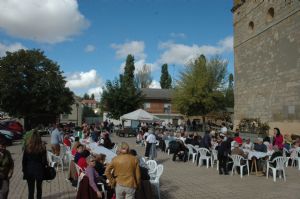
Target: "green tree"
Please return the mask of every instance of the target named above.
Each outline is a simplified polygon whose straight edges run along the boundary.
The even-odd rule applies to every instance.
[[[132,55],[128,55],[124,71],[124,74],[120,75],[119,78],[112,81],[108,80],[105,87],[103,88],[103,92],[101,96],[101,100],[100,105],[103,110],[108,111],[108,117],[115,119],[119,119],[123,114],[136,110],[138,108],[142,107],[143,101],[143,97],[141,91],[135,87],[134,82],[134,59]]]
[[[162,67],[161,71],[160,84],[162,89],[170,89],[172,86],[172,80],[171,76],[168,71],[168,66],[167,64],[163,64]]]
[[[46,57],[42,51],[38,50],[20,50],[12,53],[8,52],[7,51],[6,56],[0,58],[0,108],[14,117],[24,118],[26,130],[36,127],[39,124],[47,124],[50,122],[55,122],[60,113],[71,113],[71,106],[74,101],[73,94],[69,89],[65,87],[66,82],[59,68],[59,65]]]
[[[83,97],[84,100],[89,100],[90,98],[88,94],[86,92]]]
[[[151,70],[150,66],[147,66],[145,63],[141,69],[137,71],[135,78],[135,83],[137,88],[149,88],[149,87],[151,84],[152,83]]]
[[[228,86],[225,93],[225,103],[227,107],[234,107],[234,84],[233,86],[234,79],[233,74],[230,74],[228,80]]]
[[[186,66],[185,71],[181,72],[179,80],[177,85],[175,88],[173,103],[174,103],[176,109],[187,116],[202,115],[205,122],[205,115],[213,111],[216,111],[224,109],[224,95],[220,88],[226,74],[226,70],[227,62],[222,61],[218,58],[213,58],[207,62],[205,56],[201,55],[195,61],[191,62]]]
[[[120,79],[116,79],[113,81],[108,80],[105,87],[103,88],[103,92],[101,96],[101,100],[100,103],[101,109],[108,112],[108,117],[116,119],[119,119],[122,115],[135,110],[141,107],[143,103],[143,97],[140,91],[138,90],[137,89],[135,93],[131,94],[125,89],[121,85]]]
[[[94,93],[92,93],[90,99],[95,100],[95,96]]]
[[[133,90],[135,89],[134,80],[134,73],[135,69],[134,62],[134,58],[133,56],[129,54],[126,59],[126,63],[124,69],[124,73],[121,79],[122,86],[124,86],[128,88],[129,90]]]

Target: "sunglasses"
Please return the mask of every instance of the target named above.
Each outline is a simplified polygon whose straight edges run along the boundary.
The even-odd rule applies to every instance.
[[[95,162],[95,160],[90,160],[90,162]]]

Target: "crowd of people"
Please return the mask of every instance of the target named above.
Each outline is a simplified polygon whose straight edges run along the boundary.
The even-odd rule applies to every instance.
[[[104,185],[108,198],[128,198],[149,198],[149,190],[146,195],[141,192],[141,186],[150,179],[145,162],[142,157],[138,157],[135,150],[130,150],[128,143],[120,143],[116,156],[110,162],[106,162],[106,154],[94,154],[90,148],[81,141],[94,142],[108,150],[115,148],[115,144],[110,139],[110,132],[105,129],[104,130],[94,125],[83,124],[82,129],[77,129],[67,128],[59,124],[55,124],[51,130],[51,150],[53,154],[59,156],[62,152],[61,146],[68,148],[73,158],[69,165],[69,179],[73,186],[78,186],[78,181],[80,174],[76,168],[79,167],[81,172],[85,174],[79,185],[77,193],[77,198],[103,198],[104,194],[103,187],[98,185]],[[201,136],[195,132],[188,132],[181,128],[181,132],[172,132],[166,129],[142,128],[137,135],[136,143],[146,147],[144,155],[145,159],[155,159],[157,156],[157,147],[164,151],[169,150],[173,155],[172,160],[175,161],[178,159],[185,162],[189,159],[189,145],[194,146],[194,150],[201,148],[208,149],[207,155],[211,154],[213,150],[217,151],[217,158],[219,162],[219,175],[228,175],[230,167],[230,155],[239,155],[247,159],[250,152],[253,151],[265,153],[270,152],[271,156],[269,160],[273,159],[284,154],[292,158],[298,155],[296,148],[300,147],[300,139],[293,140],[287,135],[283,136],[278,128],[274,128],[274,135],[270,137],[258,138],[253,141],[248,137],[246,138],[241,137],[239,130],[237,129],[232,137],[228,131],[224,123],[220,131],[208,130]],[[49,165],[47,157],[46,143],[42,141],[41,137],[37,130],[31,130],[25,134],[23,144],[23,154],[22,163],[23,179],[26,180],[28,187],[28,198],[33,199],[36,191],[36,198],[42,198],[42,183],[44,179],[45,171],[45,167]],[[6,148],[6,144],[0,139],[0,198],[7,198],[9,190],[9,179],[12,177],[14,165],[10,152]],[[266,173],[266,157],[257,160],[262,171]],[[197,161],[199,158],[199,154],[197,154]]]
[[[224,122],[218,132],[209,128],[201,137],[198,133],[192,132],[189,133],[185,131],[179,132],[171,132],[167,130],[158,129],[155,132],[151,131],[140,131],[135,141],[143,146],[146,145],[146,150],[145,157],[153,160],[156,156],[156,145],[158,145],[162,151],[166,151],[167,146],[173,156],[172,160],[176,161],[177,158],[185,162],[189,159],[189,149],[188,144],[198,148],[192,148],[195,154],[199,148],[207,148],[210,152],[206,155],[211,155],[212,150],[216,150],[218,155],[217,156],[219,163],[219,175],[223,174],[228,175],[228,172],[232,165],[230,158],[231,155],[240,155],[246,159],[248,159],[249,152],[261,152],[267,154],[262,158],[251,157],[250,160],[256,158],[258,165],[258,169],[266,173],[266,160],[272,160],[279,156],[285,156],[293,158],[298,155],[296,150],[299,146],[300,142],[299,138],[293,140],[287,135],[283,136],[278,128],[274,128],[274,136],[266,136],[262,138],[259,137],[252,141],[249,137],[242,138],[238,129],[232,134],[228,132],[228,130]],[[200,155],[198,152],[197,157],[197,164]]]

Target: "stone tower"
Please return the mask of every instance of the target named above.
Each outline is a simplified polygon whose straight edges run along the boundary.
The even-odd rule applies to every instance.
[[[260,118],[263,122],[268,122],[271,128],[279,127],[283,133],[300,134],[300,0],[234,0],[234,6],[232,10],[234,17],[234,55],[235,77],[235,91],[234,124],[237,125],[242,118]]]

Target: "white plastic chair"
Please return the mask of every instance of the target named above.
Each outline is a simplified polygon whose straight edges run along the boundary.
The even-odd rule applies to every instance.
[[[231,158],[233,162],[232,171],[231,175],[233,175],[235,170],[236,170],[236,167],[240,167],[240,176],[242,179],[243,175],[243,167],[246,166],[248,173],[248,177],[249,175],[249,164],[248,160],[239,155],[231,155]],[[245,161],[245,164],[240,163],[243,161]]]
[[[57,156],[52,153],[53,152],[47,151],[47,154],[48,160],[50,164],[50,166],[54,167],[55,163],[56,165],[56,169],[58,172],[58,166],[60,165],[62,169],[62,171],[64,171],[64,167],[63,158],[61,156]]]
[[[211,152],[207,149],[205,148],[198,148],[198,153],[200,153],[199,161],[198,165],[199,163],[199,166],[202,166],[203,161],[206,160],[207,168],[209,168],[209,164],[211,161],[211,156],[206,155]]]
[[[219,161],[217,156],[218,152],[218,151],[214,149],[210,152],[212,152],[211,155],[211,166],[213,167],[215,160],[217,164],[217,171],[219,168]]]
[[[151,179],[155,178],[157,171],[157,162],[154,160],[149,160],[146,162],[148,169],[148,173]]]
[[[115,153],[117,153],[118,147],[118,145],[116,143],[111,151]]]
[[[300,170],[300,156],[299,158],[300,154],[300,147],[298,147],[296,148],[294,153],[295,153],[294,157],[289,158],[292,160],[291,166],[293,166],[297,161],[298,166],[298,170]]]
[[[194,147],[190,144],[188,144],[187,147],[189,151],[188,154],[188,161],[189,161],[191,156],[192,156],[193,164],[195,162],[197,154],[199,153],[193,151],[195,150]]]
[[[160,199],[160,184],[159,182],[161,174],[162,176],[163,170],[164,168],[162,164],[158,164],[160,165],[157,165],[157,171],[154,179],[149,181],[151,182],[150,183],[155,186],[158,196],[159,199]]]
[[[269,173],[269,169],[272,169],[273,177],[274,182],[276,182],[276,177],[277,171],[282,171],[283,175],[284,181],[286,181],[285,170],[285,164],[287,159],[284,157],[277,157],[275,158],[271,161],[267,161],[267,171],[266,176],[268,180]],[[273,163],[276,162],[276,167],[271,166],[270,163]],[[281,174],[279,176],[281,179]]]
[[[287,153],[289,153],[289,151],[285,148],[283,148],[283,157],[285,157],[287,161],[286,162],[286,167],[288,167],[289,160],[292,158],[288,157],[287,158]]]
[[[75,163],[74,162],[76,170],[78,177],[77,184],[77,189],[76,187],[77,192],[80,184],[80,180],[81,181],[85,174],[84,169],[83,169],[78,165]],[[83,177],[82,175],[83,173]]]

